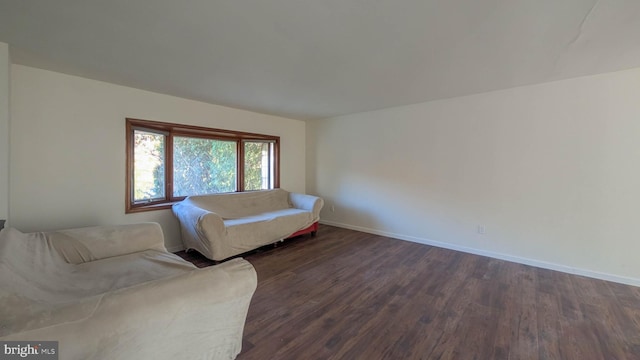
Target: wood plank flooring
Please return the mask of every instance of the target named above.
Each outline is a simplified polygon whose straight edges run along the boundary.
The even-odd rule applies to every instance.
[[[237,359],[521,359],[640,359],[640,288],[577,276],[329,226],[322,226],[315,238],[305,236],[286,242],[282,246],[243,256],[254,265],[258,274],[258,286],[250,307],[244,334],[243,350]],[[203,267],[211,263],[191,254],[187,257]]]

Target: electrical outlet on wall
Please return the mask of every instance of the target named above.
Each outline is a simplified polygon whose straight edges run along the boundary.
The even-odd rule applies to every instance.
[[[485,226],[483,225],[477,225],[477,233],[481,235],[484,235],[485,233]]]
[[[335,212],[335,205],[332,204],[330,207],[330,211],[333,212]]]

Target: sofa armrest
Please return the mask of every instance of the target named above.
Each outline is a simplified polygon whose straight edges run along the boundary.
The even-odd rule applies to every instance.
[[[44,233],[61,256],[69,263],[76,264],[148,250],[167,251],[164,244],[164,237],[160,225],[156,223],[140,223],[123,225],[87,227],[55,231]]]
[[[257,277],[253,266],[244,259],[235,259],[217,266],[193,270],[181,275],[153,281],[106,293],[96,302],[94,307],[87,309],[87,304],[78,304],[77,312],[66,310],[71,314],[85,314],[76,319],[12,334],[0,339],[4,341],[15,340],[59,341],[59,351],[65,359],[185,359],[199,358],[232,359],[241,351],[242,335],[249,305],[257,284]]]
[[[320,212],[324,204],[324,202],[322,198],[316,196],[305,194],[296,193],[290,192],[289,197],[291,202],[294,207],[299,209],[306,210],[312,212],[314,217],[315,221],[319,220]]]
[[[211,244],[211,240],[223,237],[226,231],[226,227],[222,218],[217,214],[201,207],[187,198],[181,202],[177,203],[172,206],[172,211],[178,219],[180,224],[182,239],[186,247],[195,249],[206,255],[212,253]]]

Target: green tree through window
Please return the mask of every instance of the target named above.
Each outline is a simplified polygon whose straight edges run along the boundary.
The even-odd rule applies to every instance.
[[[236,191],[236,166],[237,162],[236,147],[236,142],[196,138],[180,137],[174,137],[173,149],[174,159],[174,187],[173,192],[174,196],[198,195]]]
[[[244,179],[245,185],[245,190],[259,190],[271,188],[272,178],[270,162],[272,162],[271,155],[273,152],[273,143],[267,142],[256,142],[246,141],[244,144],[244,153],[245,175]]]
[[[165,195],[164,173],[165,145],[164,135],[157,133],[139,130],[135,130],[134,135],[135,163],[134,182],[136,185],[134,195],[134,201],[151,201],[155,199],[163,199]]]

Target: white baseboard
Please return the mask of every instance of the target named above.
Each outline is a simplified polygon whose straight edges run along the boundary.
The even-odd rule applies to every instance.
[[[326,220],[321,220],[320,223],[332,226],[373,234],[406,241],[468,253],[493,258],[512,262],[542,268],[608,281],[635,286],[640,286],[640,279],[599,272],[586,269],[576,268],[564,265],[533,259],[516,256],[473,248],[421,238],[394,233],[363,227]]]

